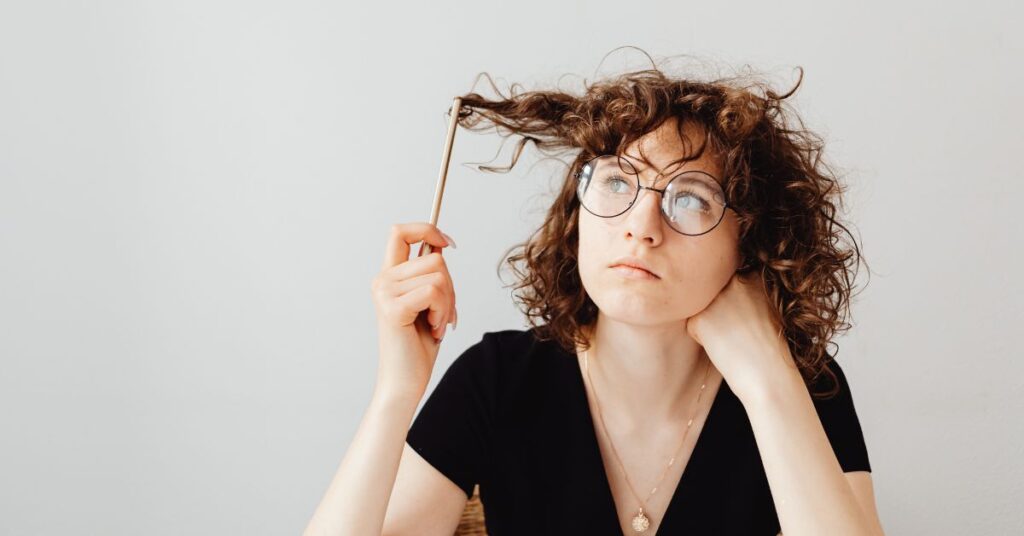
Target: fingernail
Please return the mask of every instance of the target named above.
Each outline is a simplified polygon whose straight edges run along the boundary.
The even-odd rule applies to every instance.
[[[448,242],[451,247],[456,248],[458,248],[457,247],[454,240],[448,235],[442,231],[441,235],[442,234]]]

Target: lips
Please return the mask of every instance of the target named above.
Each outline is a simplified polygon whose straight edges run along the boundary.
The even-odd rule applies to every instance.
[[[652,275],[654,275],[653,273],[649,271],[634,265],[626,264],[618,264],[614,266],[623,266],[633,268],[640,270],[641,270]]]
[[[657,280],[661,278],[645,270],[631,266],[620,264],[610,268],[622,276],[632,279],[638,279]]]
[[[660,278],[653,270],[648,263],[636,257],[628,256],[626,257],[622,257],[613,262],[609,267],[622,266],[626,266],[640,270],[641,270],[655,277]]]

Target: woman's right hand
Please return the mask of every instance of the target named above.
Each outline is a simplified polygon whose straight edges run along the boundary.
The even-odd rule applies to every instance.
[[[440,339],[444,336],[448,323],[458,324],[453,281],[441,253],[442,248],[455,243],[430,222],[414,222],[392,225],[382,269],[372,280],[372,293],[377,315],[380,357],[378,367],[377,388],[392,394],[420,396],[425,392],[437,357]],[[409,259],[410,244],[424,242],[431,245],[435,252]]]

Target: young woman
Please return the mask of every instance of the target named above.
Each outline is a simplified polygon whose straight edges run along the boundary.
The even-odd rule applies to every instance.
[[[672,78],[652,68],[589,84],[581,96],[557,91],[515,92],[493,101],[474,93],[463,96],[462,126],[524,135],[511,165],[528,140],[543,150],[567,153],[573,158],[562,188],[541,227],[509,261],[519,275],[518,296],[533,327],[489,332],[455,359],[413,422],[415,410],[424,394],[446,326],[457,322],[454,287],[440,251],[409,260],[410,244],[423,241],[442,249],[455,241],[427,222],[394,225],[382,270],[372,283],[378,318],[380,361],[375,394],[335,477],[307,528],[307,534],[453,535],[468,498],[478,485],[489,534],[667,535],[680,534],[776,535],[883,534],[874,501],[867,449],[846,378],[826,346],[845,328],[853,270],[861,259],[855,240],[845,248],[835,213],[842,189],[821,163],[819,138],[789,122],[782,95],[725,79],[709,82]],[[426,309],[433,331],[417,329],[415,318]]]

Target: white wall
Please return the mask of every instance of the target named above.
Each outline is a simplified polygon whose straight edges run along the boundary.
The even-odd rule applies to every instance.
[[[634,44],[658,57],[690,53],[724,67],[748,65],[768,73],[779,90],[789,89],[798,64],[807,70],[795,102],[810,126],[827,138],[830,157],[850,183],[850,214],[875,274],[854,304],[854,329],[840,341],[840,358],[849,376],[869,446],[881,516],[889,534],[1008,534],[1021,532],[1023,371],[1016,342],[1022,318],[1021,170],[1021,8],[1013,3],[863,3],[598,2],[436,2],[411,5],[294,1],[67,2],[7,0],[0,13],[0,534],[283,534],[300,532],[327,485],[368,401],[376,368],[376,333],[368,284],[380,265],[389,224],[428,219],[451,96],[467,90],[479,70],[531,88],[592,78],[602,56],[619,45]],[[499,148],[499,137],[459,131],[439,226],[459,242],[446,256],[460,295],[460,327],[442,345],[439,370],[486,331],[526,326],[495,273],[502,252],[536,226],[562,167],[538,161],[532,149],[511,175],[485,175],[459,164],[489,160]],[[638,53],[620,50],[600,70],[640,65]],[[481,200],[501,196],[497,210]]]

